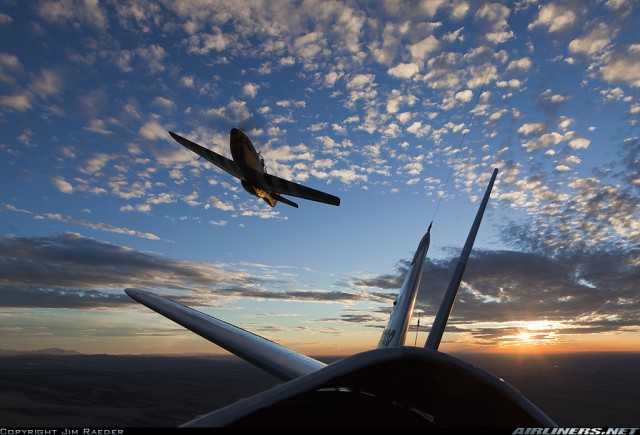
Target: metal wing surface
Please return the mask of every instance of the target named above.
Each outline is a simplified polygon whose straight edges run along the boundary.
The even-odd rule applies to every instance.
[[[234,161],[201,146],[173,132],[169,131],[172,138],[185,147],[204,158],[226,172],[241,180],[245,179],[244,177]]]
[[[333,195],[286,180],[266,173],[256,171],[255,175],[258,180],[266,189],[276,193],[293,196],[305,199],[328,204],[338,206],[340,205],[340,198]]]
[[[326,364],[296,352],[260,336],[178,303],[148,291],[132,288],[124,290],[131,298],[221,347],[262,369],[283,380],[290,380],[313,372],[326,366]]]

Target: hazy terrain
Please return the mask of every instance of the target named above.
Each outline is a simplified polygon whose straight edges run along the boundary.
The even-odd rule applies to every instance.
[[[98,426],[107,427],[176,426],[195,417],[266,389],[278,383],[277,379],[233,356],[122,356],[67,354],[15,354],[0,352],[0,420],[4,427],[23,427]],[[561,426],[586,427],[640,427],[640,353],[585,353],[575,354],[532,356],[504,355],[456,355],[504,379],[522,392]],[[332,358],[319,358],[328,361]]]

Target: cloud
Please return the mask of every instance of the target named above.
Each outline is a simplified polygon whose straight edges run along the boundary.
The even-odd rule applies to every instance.
[[[102,223],[98,223],[74,218],[69,216],[56,213],[47,213],[39,214],[23,209],[18,209],[13,206],[4,204],[5,208],[12,211],[33,215],[35,219],[48,219],[84,226],[96,230],[133,236],[151,240],[160,240],[160,238],[154,234],[142,232],[125,228],[117,227]]]
[[[352,89],[359,90],[363,89],[374,84],[374,74],[356,74],[349,79],[346,85],[348,89]]]
[[[447,330],[461,332],[474,330],[474,344],[496,345],[516,324],[526,331],[526,325],[539,334],[613,333],[640,329],[640,319],[634,314],[640,307],[636,283],[639,276],[627,251],[606,251],[577,252],[557,257],[535,252],[474,250],[470,259],[452,313]],[[454,269],[456,257],[439,260],[427,259],[416,305],[427,316],[435,316]],[[366,289],[373,288],[397,291],[401,286],[409,264],[409,260],[401,260],[394,274],[372,275],[354,278],[344,285]],[[378,319],[365,315],[345,316],[345,321],[368,322]],[[482,333],[486,340],[477,340]],[[395,297],[395,291],[390,296]]]
[[[419,62],[424,62],[430,54],[436,51],[440,48],[440,42],[433,35],[429,35],[428,37],[414,44],[407,47],[413,59]]]
[[[369,180],[366,174],[358,174],[355,168],[350,168],[348,169],[334,169],[329,172],[330,176],[339,180],[345,184],[351,184],[352,182],[363,181]]]
[[[57,176],[52,179],[52,183],[53,183],[55,187],[63,193],[70,194],[74,192],[74,187],[62,177],[58,176]]]
[[[99,175],[104,168],[108,162],[116,158],[114,155],[103,153],[97,153],[87,161],[85,167],[81,168],[80,171],[86,174],[90,174]]]
[[[545,130],[547,126],[543,123],[528,123],[523,125],[518,129],[518,133],[527,136],[534,133],[539,133]]]
[[[176,105],[174,102],[167,98],[161,96],[157,96],[152,102],[151,105],[157,107],[169,110],[173,110],[176,109]]]
[[[531,58],[525,57],[520,59],[511,61],[507,67],[507,71],[512,71],[520,73],[525,73],[529,71],[532,65]]]
[[[107,27],[107,20],[104,10],[97,1],[77,0],[43,0],[38,3],[37,11],[40,16],[47,21],[56,23],[77,25],[82,24],[86,24],[104,31]]]
[[[221,32],[219,31],[213,34],[206,34],[204,33],[190,36],[187,42],[188,48],[188,52],[203,55],[209,54],[212,50],[221,51],[225,50],[231,41]]]
[[[247,96],[251,98],[255,98],[260,87],[261,86],[253,83],[248,83],[243,86],[243,95]]]
[[[584,37],[575,39],[570,42],[569,47],[569,52],[591,56],[605,49],[610,42],[613,35],[611,30],[605,23],[601,23]]]
[[[154,121],[150,121],[143,124],[138,131],[138,134],[144,138],[149,140],[166,139],[168,134],[166,129],[161,126],[161,125]]]
[[[29,109],[33,107],[30,98],[29,94],[21,93],[23,94],[17,94],[6,96],[0,97],[0,105],[15,110],[20,111],[24,111]]]
[[[238,125],[243,123],[250,119],[252,115],[251,114],[247,107],[247,103],[241,100],[237,100],[232,98],[226,107],[220,107],[206,110],[204,114],[215,116],[224,120],[232,124]]]
[[[575,13],[567,7],[553,3],[549,3],[541,7],[537,17],[528,27],[531,29],[540,26],[546,27],[550,33],[555,33],[564,31],[573,26],[577,18]]]
[[[582,149],[587,148],[590,144],[590,140],[582,138],[578,138],[574,139],[569,142],[569,146],[573,149]]]
[[[600,73],[603,80],[610,83],[624,83],[634,87],[640,87],[640,44],[635,44],[639,48],[633,49],[634,45],[628,47],[627,53],[615,53],[609,57],[600,69]]]
[[[8,53],[0,52],[0,82],[8,83],[13,84],[17,83],[17,78],[19,78],[23,71],[23,67],[17,56]]]
[[[417,121],[413,123],[407,128],[407,131],[415,135],[419,138],[424,136],[428,134],[431,129],[431,126],[427,124],[423,125],[421,121]]]
[[[488,27],[483,37],[489,42],[495,44],[499,44],[508,40],[513,36],[513,31],[507,31],[508,25],[508,18],[510,14],[510,9],[503,5],[496,3],[486,3],[475,13],[475,19],[486,22]]]
[[[414,63],[401,63],[396,66],[388,70],[388,74],[394,77],[408,79],[412,77],[418,73],[419,69],[418,65]]]
[[[461,91],[455,94],[455,99],[466,103],[467,102],[471,101],[473,97],[473,93],[470,89],[466,89],[468,90]]]
[[[554,146],[573,137],[573,131],[566,133],[563,135],[556,132],[548,133],[543,134],[538,138],[531,140],[526,143],[522,145],[528,152],[532,152],[540,149]]]
[[[115,307],[135,303],[121,291],[126,287],[148,288],[158,292],[174,294],[171,298],[181,303],[193,306],[209,306],[223,300],[227,301],[242,298],[249,299],[342,303],[373,299],[369,295],[359,292],[351,292],[295,289],[275,291],[266,288],[273,286],[281,287],[294,285],[284,279],[282,274],[273,275],[268,272],[269,266],[263,266],[259,275],[248,274],[239,267],[235,270],[227,265],[173,259],[87,238],[75,233],[65,233],[46,237],[24,237],[6,236],[0,240],[0,272],[4,279],[0,287],[0,305],[7,307],[86,308]]]
[[[112,132],[106,128],[105,121],[101,119],[98,119],[94,118],[89,121],[89,125],[83,128],[85,129],[85,130],[104,135],[112,134]]]

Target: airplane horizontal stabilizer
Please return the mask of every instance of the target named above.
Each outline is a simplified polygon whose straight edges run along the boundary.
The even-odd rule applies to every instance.
[[[241,180],[244,178],[240,170],[237,166],[234,161],[201,146],[173,132],[168,131],[172,138],[185,147],[204,158],[226,172]]]
[[[278,194],[274,194],[274,196],[277,200],[278,201],[296,208],[298,208],[298,204]]]
[[[269,190],[276,193],[288,195],[337,206],[340,206],[340,198],[287,180],[265,173],[256,171],[255,175],[259,182]]]
[[[232,353],[262,369],[283,380],[290,380],[310,373],[323,368],[326,364],[296,352],[262,337],[203,313],[148,291],[130,288],[125,291],[131,298]]]

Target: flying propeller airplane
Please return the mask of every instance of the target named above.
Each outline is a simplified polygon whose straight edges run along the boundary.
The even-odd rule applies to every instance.
[[[237,128],[231,128],[230,133],[230,149],[233,160],[227,158],[197,144],[169,130],[169,133],[177,142],[240,180],[243,187],[250,194],[261,198],[274,208],[278,201],[297,208],[297,204],[281,195],[288,195],[337,206],[340,206],[340,198],[266,173],[264,161],[260,154],[256,151],[251,141],[244,132]]]
[[[270,389],[187,422],[182,427],[266,426],[429,426],[557,427],[551,419],[508,383],[481,369],[438,350],[440,342],[497,174],[496,168],[490,180],[455,270],[429,334],[424,348],[406,346],[405,343],[430,241],[431,224],[420,241],[377,348],[327,364],[300,354],[267,339],[148,291],[137,289],[124,290],[131,298],[279,378],[285,382]]]

